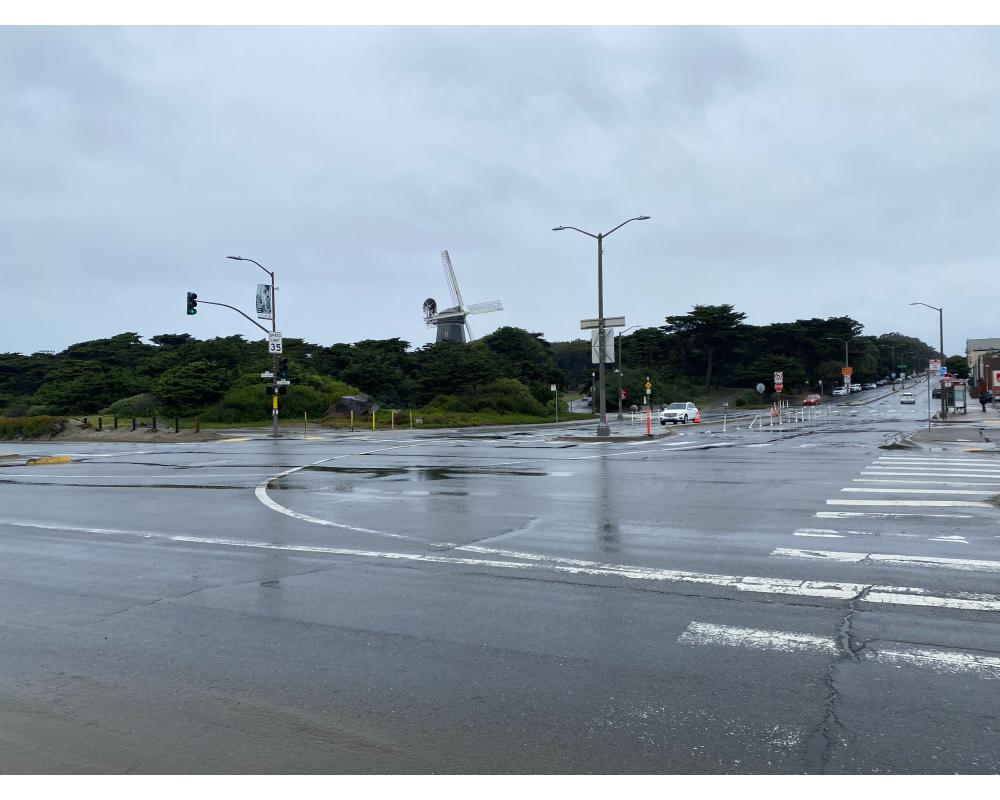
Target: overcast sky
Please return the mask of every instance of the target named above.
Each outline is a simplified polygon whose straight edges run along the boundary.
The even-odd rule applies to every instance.
[[[937,314],[909,301],[943,305],[947,353],[964,353],[965,338],[1000,336],[1000,30],[985,28],[0,28],[0,237],[6,317],[0,351],[33,352],[124,332],[257,336],[258,330],[229,310],[203,306],[193,318],[185,315],[186,291],[251,312],[259,269],[224,256],[248,256],[277,271],[279,329],[320,344],[397,336],[418,347],[434,339],[420,312],[425,297],[449,305],[438,251],[449,249],[466,303],[500,299],[505,311],[470,318],[476,336],[513,324],[558,340],[580,337],[579,319],[597,316],[596,244],[590,238],[550,229],[563,223],[598,232],[640,213],[653,217],[613,233],[605,245],[605,310],[634,324],[654,325],[697,304],[731,303],[755,325],[810,317],[853,316],[872,334],[895,330],[937,344]]]

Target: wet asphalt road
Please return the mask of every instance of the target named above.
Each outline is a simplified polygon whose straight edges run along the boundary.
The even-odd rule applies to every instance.
[[[686,426],[654,441],[601,444],[563,440],[569,429],[421,434],[385,431],[278,440],[255,438],[185,445],[0,445],[23,455],[73,453],[73,464],[29,466],[10,460],[0,470],[0,772],[203,772],[996,773],[1000,765],[1000,512],[986,501],[1000,490],[1000,453],[963,442],[900,450],[879,449],[888,434],[918,429],[926,415],[926,394],[914,406],[900,406],[896,396],[830,414],[810,424],[778,431]]]

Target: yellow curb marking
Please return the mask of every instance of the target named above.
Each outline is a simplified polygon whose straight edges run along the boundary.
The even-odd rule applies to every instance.
[[[62,455],[64,456],[54,456],[30,458],[26,463],[28,465],[38,465],[61,464],[72,463],[72,457]]]

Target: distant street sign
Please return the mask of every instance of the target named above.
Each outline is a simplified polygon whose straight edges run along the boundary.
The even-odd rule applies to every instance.
[[[847,377],[852,376],[853,372],[853,368],[848,366],[842,367],[842,376]]]
[[[939,359],[929,359],[929,371],[939,371],[942,365],[941,360]]]
[[[938,368],[939,375],[946,375],[948,371],[947,367],[943,366],[942,366]]]
[[[284,379],[280,379],[276,381],[276,385],[281,386],[289,386],[291,382],[289,381],[291,380]]]
[[[283,350],[282,333],[277,331],[268,332],[268,352],[271,354],[282,354]]]
[[[775,385],[775,391],[779,393],[783,391],[783,384],[779,383]]]
[[[766,388],[764,384],[762,383],[758,383],[755,388],[758,393],[763,394]]]
[[[647,381],[644,385],[644,388],[648,390],[652,388],[652,386],[651,382]]]
[[[269,379],[274,377],[273,373],[269,371],[265,371],[265,372],[260,373],[260,377]]]
[[[773,381],[776,385],[783,383],[783,372],[779,371],[775,371],[773,374]]]
[[[604,319],[604,327],[608,328],[625,327],[625,316],[610,317],[606,316]],[[581,320],[581,330],[592,329],[598,329],[600,326],[599,318]]]
[[[550,384],[550,391],[555,392],[557,391],[557,385],[555,384]]]
[[[891,376],[894,380],[897,376],[897,373],[893,372],[892,371]]]

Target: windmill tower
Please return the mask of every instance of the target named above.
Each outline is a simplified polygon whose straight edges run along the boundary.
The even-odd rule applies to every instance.
[[[473,314],[480,314],[504,310],[499,300],[465,305],[462,298],[448,251],[441,251],[441,259],[453,306],[439,311],[436,302],[433,298],[428,298],[423,305],[424,318],[427,325],[437,327],[436,341],[455,341],[463,343],[474,339],[467,317]]]

